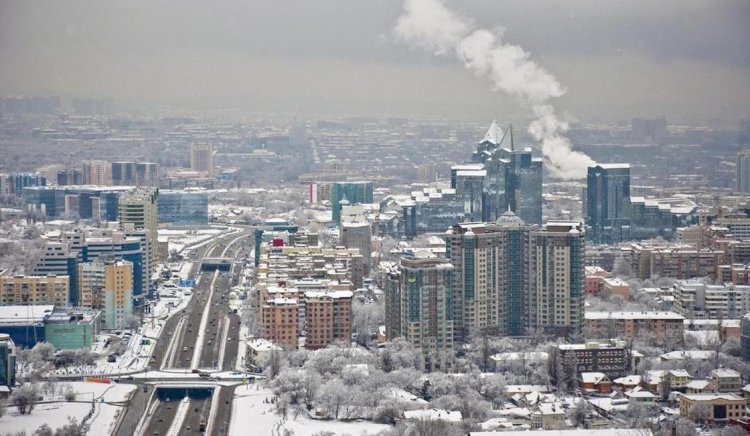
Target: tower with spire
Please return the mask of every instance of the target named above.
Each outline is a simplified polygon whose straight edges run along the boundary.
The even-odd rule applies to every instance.
[[[452,186],[461,195],[465,197],[462,186],[476,186],[476,181],[470,184],[460,178],[460,174],[467,174],[468,169],[472,171],[472,175],[482,174],[481,221],[496,221],[508,208],[525,222],[531,224],[542,224],[542,160],[533,156],[530,147],[520,148],[515,145],[513,127],[510,123],[504,130],[497,121],[493,121],[482,140],[478,142],[476,150],[472,156],[472,163],[453,166],[452,175]],[[473,199],[464,199],[465,205],[473,205],[477,202]]]

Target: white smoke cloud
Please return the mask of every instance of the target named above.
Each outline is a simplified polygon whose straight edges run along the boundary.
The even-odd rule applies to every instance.
[[[394,30],[397,36],[415,46],[443,56],[454,56],[476,74],[489,79],[493,91],[503,91],[514,97],[517,101],[531,110],[536,118],[528,127],[528,131],[541,145],[546,165],[553,176],[565,179],[578,179],[586,177],[587,167],[595,163],[590,157],[580,152],[573,151],[570,142],[564,135],[568,128],[567,123],[557,117],[553,106],[549,103],[550,99],[561,96],[567,91],[556,78],[530,59],[530,55],[522,47],[503,42],[501,34],[485,29],[477,29],[472,21],[456,14],[444,6],[440,0],[406,0],[403,14],[398,20]]]

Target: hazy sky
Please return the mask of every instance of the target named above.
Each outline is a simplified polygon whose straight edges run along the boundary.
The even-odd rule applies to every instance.
[[[457,62],[413,49],[395,38],[392,30],[402,10],[402,2],[389,0],[207,1],[0,1],[0,94],[58,94],[62,96],[112,97],[119,101],[171,103],[193,108],[205,105],[261,111],[268,109],[315,115],[332,113],[429,115],[462,119],[525,118],[507,96],[490,92],[486,79],[476,77]],[[538,63],[556,76],[569,92],[554,102],[559,109],[583,120],[615,119],[664,114],[674,121],[684,117],[725,119],[732,122],[750,114],[750,0],[662,0],[658,1],[550,0],[473,0],[469,2],[447,1],[447,5],[485,28],[504,28],[504,40],[524,47]]]

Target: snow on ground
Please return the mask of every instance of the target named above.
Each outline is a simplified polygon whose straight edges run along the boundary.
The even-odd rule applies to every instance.
[[[295,418],[290,414],[284,422],[274,411],[275,405],[264,403],[265,398],[269,400],[273,397],[271,390],[252,385],[245,387],[238,387],[235,392],[230,429],[230,435],[238,436],[247,434],[247,429],[252,427],[254,434],[272,434],[272,432],[281,433],[286,429],[293,431],[295,436],[308,436],[323,431],[332,432],[336,435],[375,435],[391,427],[387,425],[364,421],[343,422],[339,421],[315,420],[301,415]]]
[[[25,432],[30,435],[40,426],[45,423],[50,426],[53,430],[66,424],[68,416],[73,417],[80,423],[91,409],[91,399],[95,400],[95,410],[90,422],[90,435],[103,435],[110,434],[116,424],[118,415],[123,412],[125,408],[118,405],[106,404],[106,402],[125,402],[136,386],[130,385],[79,382],[58,382],[57,386],[58,394],[47,398],[55,402],[37,404],[31,413],[26,415],[20,415],[15,407],[8,407],[6,415],[0,418],[0,427],[4,434],[8,433]],[[69,384],[77,393],[76,402],[66,402],[59,397]]]

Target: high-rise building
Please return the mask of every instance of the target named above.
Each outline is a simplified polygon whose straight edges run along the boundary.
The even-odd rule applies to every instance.
[[[596,244],[614,244],[628,238],[630,229],[630,164],[598,164],[588,168],[585,209],[586,224],[589,240]]]
[[[507,211],[494,223],[464,223],[454,225],[446,234],[446,256],[454,266],[454,329],[457,340],[466,340],[473,331],[495,335],[520,336],[526,335],[529,305],[528,299],[532,294],[528,268],[531,258],[530,233],[536,227],[524,224],[513,212]]]
[[[466,164],[454,166],[452,170],[452,187],[464,197],[465,204],[472,209],[468,218],[472,221],[495,221],[509,208],[527,224],[542,224],[542,181],[543,161],[538,158],[533,158],[531,148],[520,149],[515,145],[511,124],[504,132],[494,120],[485,136],[478,144],[472,158],[475,164]],[[481,179],[481,193],[477,193],[477,182],[471,179]],[[481,215],[477,216],[476,208],[480,205]],[[461,175],[468,179],[462,182]],[[472,182],[468,187],[466,182]]]
[[[364,275],[369,274],[371,262],[371,253],[372,249],[371,242],[372,237],[371,232],[371,228],[369,222],[341,222],[339,244],[349,249],[354,248],[358,249],[363,258],[364,264]]]
[[[191,147],[190,157],[191,165],[191,170],[195,171],[206,172],[210,176],[212,175],[214,166],[213,163],[213,144],[192,144]]]
[[[134,162],[126,161],[121,162],[111,162],[111,171],[112,185],[119,186],[136,186],[136,171]]]
[[[428,253],[420,251],[414,256],[402,257],[400,265],[399,301],[401,318],[399,336],[402,336],[416,348],[421,350],[424,368],[428,370],[447,370],[452,366],[454,301],[453,286],[453,265],[444,258],[426,257]]]
[[[158,164],[150,162],[140,162],[135,164],[136,176],[135,180],[137,186],[158,187],[159,180],[158,179]]]
[[[118,329],[126,327],[126,318],[133,314],[133,278],[132,263],[122,260],[103,263],[104,275],[104,285],[102,290],[104,306],[104,322],[105,328],[112,329]]]
[[[56,176],[57,186],[75,185],[79,185],[83,184],[84,176],[81,170],[77,169],[66,169],[57,172]]]
[[[16,362],[16,347],[9,334],[0,333],[0,386],[10,389],[15,388]]]
[[[584,324],[585,232],[580,222],[548,222],[542,229],[531,232],[532,252],[530,266],[532,270],[530,279],[536,281],[532,287],[534,293],[530,299],[529,324],[532,331],[542,331],[547,334],[558,336],[575,336],[581,333]]]
[[[741,319],[741,334],[740,338],[742,351],[742,356],[745,361],[750,362],[750,312]]]
[[[349,291],[306,291],[304,295],[305,319],[305,348],[313,350],[325,347],[336,341],[351,342],[352,332],[352,299],[353,293]],[[368,332],[358,332],[363,335]]]
[[[298,314],[299,311],[297,299],[281,298],[268,299],[261,308],[264,338],[269,340],[289,350],[298,350],[299,325]]]
[[[78,278],[78,265],[81,260],[81,255],[79,251],[72,249],[69,243],[56,241],[46,241],[44,249],[37,260],[31,273],[36,276],[43,276],[54,275],[60,277],[67,276],[68,285],[67,292],[67,302],[62,304],[78,305],[78,291],[79,287]]]
[[[178,226],[204,226],[208,224],[208,195],[206,191],[184,191],[160,190],[158,202],[158,223],[169,223]]]
[[[736,161],[736,190],[740,192],[750,192],[750,149],[746,149],[738,153]]]
[[[332,218],[334,222],[339,223],[341,219],[341,209],[343,205],[365,204],[373,202],[373,182],[369,181],[358,181],[356,182],[334,182],[331,190]]]
[[[88,185],[94,185],[107,186],[112,184],[112,164],[105,160],[84,160],[82,162],[83,184]]]
[[[119,216],[120,228],[124,231],[126,236],[133,237],[139,237],[144,241],[141,245],[143,256],[143,271],[146,283],[150,279],[156,260],[158,249],[158,190],[149,188],[140,188],[135,191],[121,196],[119,203]]]

